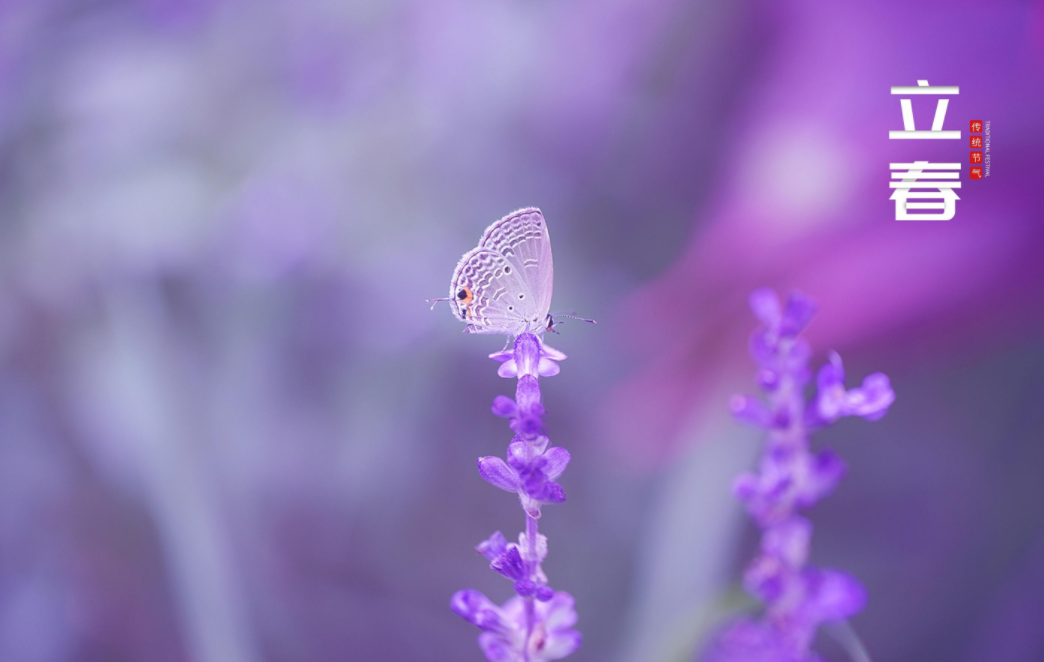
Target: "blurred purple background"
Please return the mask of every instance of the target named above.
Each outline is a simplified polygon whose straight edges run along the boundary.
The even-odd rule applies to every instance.
[[[545,512],[551,583],[575,595],[585,644],[571,659],[628,662],[688,660],[720,618],[744,607],[737,580],[755,542],[753,529],[728,491],[731,478],[754,461],[759,437],[727,419],[728,395],[752,387],[745,341],[754,324],[744,305],[753,286],[801,287],[823,304],[809,335],[819,358],[836,348],[854,378],[879,369],[890,375],[899,399],[883,422],[849,422],[821,435],[852,467],[839,492],[815,509],[814,563],[850,570],[869,586],[870,605],[851,623],[876,660],[1044,660],[1044,207],[1039,196],[1044,136],[1044,7],[1040,2],[866,3],[648,0],[337,1],[7,0],[0,13],[0,661],[299,662],[334,660],[480,660],[474,630],[447,609],[452,591],[473,586],[502,601],[511,590],[471,548],[498,527],[511,536],[524,524],[516,499],[481,482],[474,458],[502,452],[508,440],[487,405],[512,387],[486,358],[504,339],[465,336],[446,310],[428,311],[424,298],[445,295],[452,268],[489,222],[520,206],[539,205],[549,221],[557,269],[554,307],[596,317],[598,327],[566,323],[552,343],[571,357],[544,387],[549,435],[574,453],[563,483],[570,500]],[[886,140],[902,119],[890,87],[919,80],[962,88],[948,110],[946,126],[966,132],[971,118],[992,122],[992,176],[963,184],[954,221],[896,224],[887,163],[906,159],[964,160],[967,146]],[[933,111],[914,102],[919,123]]]

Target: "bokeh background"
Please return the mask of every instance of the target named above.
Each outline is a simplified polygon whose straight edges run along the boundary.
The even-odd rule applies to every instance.
[[[551,582],[575,595],[585,642],[573,659],[626,662],[690,660],[710,628],[744,603],[736,586],[757,535],[729,493],[731,478],[755,461],[759,438],[727,417],[728,395],[754,387],[744,345],[753,325],[744,298],[757,285],[804,289],[822,302],[810,335],[819,360],[836,348],[854,380],[879,369],[890,375],[899,399],[882,422],[846,421],[818,438],[850,462],[849,478],[815,510],[814,562],[851,571],[869,586],[870,604],[851,624],[876,660],[1044,660],[1044,208],[1040,196],[1044,139],[1044,8],[1040,2],[795,2],[678,0],[6,0],[0,4],[0,660],[7,662],[253,662],[480,660],[474,630],[447,609],[453,591],[474,586],[500,601],[511,589],[471,548],[497,528],[512,536],[524,524],[516,499],[481,482],[474,458],[503,452],[509,437],[488,402],[513,387],[486,357],[503,338],[466,336],[446,309],[428,310],[424,298],[445,295],[453,266],[489,222],[521,206],[540,205],[551,227],[557,275],[554,307],[598,318],[597,327],[567,322],[552,343],[571,357],[544,387],[549,435],[574,455],[563,482],[570,501],[545,510]],[[902,119],[890,87],[917,81],[959,86],[946,126],[966,132],[971,118],[991,122],[992,175],[965,183],[954,221],[897,224],[887,188],[889,162],[919,158],[964,162],[967,145],[887,141]],[[919,123],[931,121],[930,102],[914,106]],[[843,660],[826,632],[820,650]]]

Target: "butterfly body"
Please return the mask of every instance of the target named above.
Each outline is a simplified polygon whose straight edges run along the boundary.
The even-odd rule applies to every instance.
[[[525,208],[508,215],[490,225],[483,234],[477,247],[463,255],[452,276],[449,300],[456,316],[467,324],[466,333],[517,335],[524,333],[541,333],[547,328],[553,285],[553,265],[550,242],[546,223],[539,209]]]

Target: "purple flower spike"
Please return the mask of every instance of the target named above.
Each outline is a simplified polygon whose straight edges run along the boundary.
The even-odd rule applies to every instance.
[[[582,636],[573,628],[577,619],[572,597],[551,588],[541,565],[547,555],[547,539],[537,531],[542,505],[565,502],[566,493],[557,481],[569,464],[572,456],[564,448],[552,446],[543,432],[544,408],[538,379],[558,374],[564,354],[544,344],[533,334],[522,334],[516,338],[513,349],[491,354],[490,358],[500,362],[498,376],[517,379],[515,397],[497,396],[490,407],[494,415],[507,419],[514,434],[504,459],[494,456],[479,457],[478,470],[481,477],[495,487],[518,494],[526,519],[526,526],[517,543],[509,543],[499,530],[475,548],[489,561],[491,569],[512,581],[516,595],[499,608],[477,591],[460,591],[450,600],[453,611],[480,629],[479,645],[489,661],[496,662],[542,662],[566,657],[579,647]]]
[[[756,378],[769,403],[739,394],[730,401],[730,410],[737,420],[767,430],[767,440],[757,473],[742,473],[733,484],[733,491],[762,531],[761,551],[745,570],[743,581],[746,590],[765,604],[765,617],[760,621],[745,619],[735,623],[720,634],[704,657],[705,662],[821,662],[810,647],[818,627],[823,623],[846,619],[859,612],[866,604],[866,592],[856,579],[838,570],[821,569],[808,564],[812,523],[800,514],[835,489],[847,470],[845,463],[829,449],[814,454],[809,447],[809,430],[831,424],[843,416],[858,416],[875,421],[885,414],[895,398],[888,378],[879,372],[866,377],[861,387],[845,390],[842,359],[835,352],[818,372],[816,398],[806,405],[803,388],[812,375],[809,369],[810,347],[799,335],[809,324],[816,310],[815,300],[799,292],[792,293],[784,308],[773,291],[763,288],[750,294],[750,307],[762,326],[751,336],[749,348],[758,369]]]

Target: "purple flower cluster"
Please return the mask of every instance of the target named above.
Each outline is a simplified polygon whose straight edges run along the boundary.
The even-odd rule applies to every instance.
[[[518,543],[509,542],[499,530],[477,546],[477,551],[488,559],[492,570],[512,581],[516,595],[499,607],[475,589],[458,591],[450,601],[453,611],[482,630],[477,641],[490,662],[539,662],[564,658],[580,647],[581,634],[573,628],[577,619],[570,594],[552,589],[540,565],[547,556],[547,538],[538,532],[538,522],[543,504],[565,502],[565,491],[556,481],[571,460],[565,448],[551,446],[543,432],[541,395],[537,378],[556,375],[560,369],[557,362],[567,358],[564,354],[542,343],[536,335],[526,333],[518,336],[512,349],[489,355],[501,363],[498,373],[501,377],[518,379],[515,399],[499,396],[493,400],[492,413],[508,419],[514,436],[508,447],[506,460],[495,456],[479,457],[478,469],[481,476],[492,485],[518,495],[526,518],[526,530],[520,534]]]
[[[805,388],[811,380],[809,344],[800,335],[817,311],[815,301],[798,291],[791,294],[784,307],[774,291],[760,288],[750,295],[750,306],[761,324],[750,340],[750,352],[758,367],[756,380],[766,395],[767,403],[748,395],[735,395],[729,407],[736,418],[767,431],[767,440],[758,473],[743,473],[734,483],[734,491],[762,531],[760,552],[744,573],[744,587],[766,605],[762,620],[745,619],[732,625],[718,639],[707,657],[715,662],[738,661],[816,662],[821,659],[809,649],[817,629],[822,623],[847,619],[864,608],[866,592],[856,578],[837,570],[818,568],[807,563],[813,524],[799,513],[830,493],[846,473],[846,464],[832,451],[811,452],[809,433],[851,415],[875,421],[884,415],[895,398],[887,376],[878,372],[865,378],[861,387],[845,389],[842,359],[834,352],[817,375],[815,397],[806,403]]]

